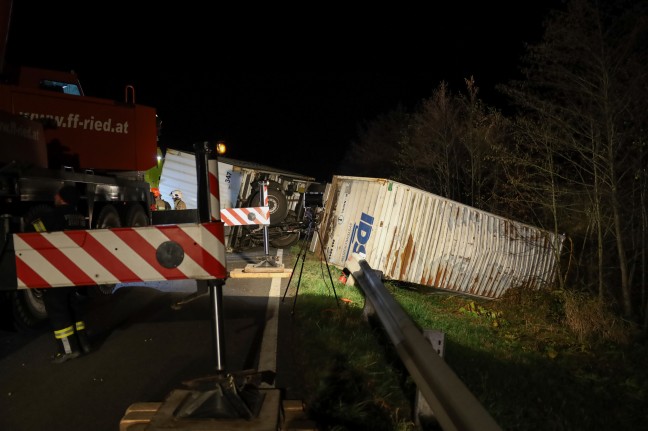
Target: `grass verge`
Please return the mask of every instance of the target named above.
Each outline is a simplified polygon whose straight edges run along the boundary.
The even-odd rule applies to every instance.
[[[512,289],[499,300],[479,299],[405,283],[385,282],[385,286],[408,314],[423,329],[441,330],[445,337],[445,361],[504,430],[626,430],[643,429],[648,422],[648,344],[640,340],[633,326],[619,319],[599,301],[581,293],[532,291],[521,288]],[[299,343],[299,362],[302,368],[304,385],[309,398],[305,400],[309,415],[324,430],[414,431],[424,429],[414,424],[412,409],[416,388],[380,328],[370,326],[363,316],[364,299],[359,287],[345,285],[338,280],[342,272],[333,266],[329,266],[335,286],[331,286],[325,263],[308,252],[301,276],[298,305],[295,309],[295,342]]]

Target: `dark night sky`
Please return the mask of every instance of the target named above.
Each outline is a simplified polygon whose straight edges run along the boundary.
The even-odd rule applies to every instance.
[[[502,2],[464,1],[452,6],[439,6],[437,1],[426,3],[425,7],[387,6],[379,8],[371,3],[352,10],[329,2],[304,6],[258,6],[247,3],[245,7],[221,6],[206,2],[131,2],[118,0],[104,3],[14,0],[6,63],[76,70],[88,95],[122,100],[125,85],[134,84],[138,103],[155,107],[163,123],[161,143],[171,148],[191,149],[194,142],[223,139],[228,143],[228,157],[257,162],[297,172],[329,181],[350,142],[357,137],[357,126],[403,104],[408,109],[429,96],[442,80],[448,82],[452,91],[464,91],[463,79],[473,75],[486,103],[497,103],[494,86],[515,77],[524,42],[536,42],[542,34],[542,22],[550,4],[559,5],[561,0]]]

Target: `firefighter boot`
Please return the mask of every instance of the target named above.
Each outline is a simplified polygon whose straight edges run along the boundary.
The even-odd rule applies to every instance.
[[[76,336],[83,353],[88,354],[93,350],[89,338],[88,334],[85,328],[85,323],[82,321],[77,321],[75,327],[76,325]]]
[[[81,353],[79,348],[77,339],[76,339],[73,325],[53,332],[55,337],[59,351],[51,362],[56,363],[62,363],[75,358],[79,357]]]

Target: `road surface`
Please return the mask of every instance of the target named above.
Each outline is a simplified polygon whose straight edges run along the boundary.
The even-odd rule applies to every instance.
[[[285,301],[280,301],[290,278],[228,278],[223,289],[222,315],[224,340],[220,345],[216,342],[214,327],[214,303],[209,294],[200,295],[189,301],[200,289],[195,281],[119,286],[112,295],[90,296],[87,301],[89,315],[86,321],[96,351],[60,365],[49,362],[56,346],[48,326],[28,334],[5,331],[0,332],[0,430],[7,431],[116,431],[129,405],[144,402],[163,402],[170,392],[183,386],[184,382],[219,374],[218,364],[227,373],[237,373],[245,370],[276,371],[276,378],[270,386],[282,389],[286,399],[298,399],[303,396],[297,376],[298,372],[291,360],[294,347],[291,342],[290,289]],[[258,263],[263,249],[244,253],[227,255],[228,270]],[[284,268],[291,270],[293,264],[288,256],[283,256]],[[269,253],[274,256],[278,251],[270,248]]]

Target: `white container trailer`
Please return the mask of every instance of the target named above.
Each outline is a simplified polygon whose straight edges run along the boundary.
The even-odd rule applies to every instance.
[[[334,176],[325,196],[324,212],[319,230],[327,261],[343,269],[351,252],[361,253],[373,269],[382,271],[385,278],[397,280],[489,298],[499,298],[508,288],[523,285],[538,289],[554,281],[564,236],[511,220],[387,179],[340,176]],[[312,246],[311,250],[321,255],[321,246]]]

